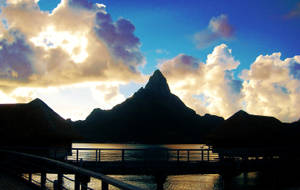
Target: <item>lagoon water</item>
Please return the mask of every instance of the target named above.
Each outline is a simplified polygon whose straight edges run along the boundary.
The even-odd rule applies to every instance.
[[[300,190],[300,175],[291,173],[284,174],[275,172],[264,173],[256,172],[249,172],[230,178],[225,178],[218,174],[205,174],[177,175],[173,175],[167,176],[163,185],[163,190],[236,190],[240,189],[253,190],[292,190]],[[112,148],[116,149],[121,148],[139,148],[160,147],[177,149],[197,149],[207,147],[204,145],[196,144],[188,145],[185,144],[181,145],[152,145],[130,144],[85,144],[77,143],[72,145],[75,148]],[[142,175],[108,175],[124,182],[147,189],[153,190],[157,189],[155,178],[154,176]],[[88,186],[93,189],[101,189],[101,181],[97,179],[92,178]],[[64,186],[68,189],[74,189],[74,183],[64,179]],[[56,175],[47,174],[47,178],[54,180],[56,179]],[[74,175],[67,175],[68,178],[74,179]],[[39,176],[35,176],[36,180],[38,180]],[[109,187],[112,189],[119,189],[117,188]],[[52,186],[49,182],[48,187]]]

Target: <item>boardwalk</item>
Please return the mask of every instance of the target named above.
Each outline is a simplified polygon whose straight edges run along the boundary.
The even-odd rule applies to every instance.
[[[80,148],[73,148],[69,155],[63,160],[57,160],[50,158],[23,153],[4,150],[0,150],[2,160],[0,163],[3,167],[15,171],[20,174],[27,174],[29,181],[32,181],[32,174],[40,173],[40,183],[42,188],[44,188],[47,180],[47,174],[57,174],[57,179],[56,183],[62,189],[62,179],[67,179],[65,174],[75,174],[74,184],[75,190],[84,189],[89,189],[88,184],[91,177],[99,179],[102,183],[101,188],[107,190],[109,184],[121,188],[119,189],[135,190],[140,189],[109,177],[105,174],[124,174],[151,175],[158,179],[164,179],[166,175],[189,174],[218,174],[226,176],[232,176],[237,175],[243,172],[256,171],[288,171],[292,170],[299,171],[300,167],[299,157],[280,150],[267,151],[255,153],[254,151],[249,152],[241,152],[241,150],[230,151],[224,150],[219,155],[213,152],[212,148],[194,149],[168,149],[164,148],[138,149],[102,149]],[[163,180],[158,180],[157,185],[159,188],[163,185]]]

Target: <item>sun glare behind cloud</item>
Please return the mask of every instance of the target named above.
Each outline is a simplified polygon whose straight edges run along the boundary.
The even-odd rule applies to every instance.
[[[86,49],[88,44],[88,41],[84,33],[80,32],[74,33],[66,31],[57,31],[54,26],[48,26],[45,31],[40,32],[38,36],[34,37],[33,37],[29,40],[36,46],[42,47],[46,50],[58,48],[59,47],[66,51],[71,58],[75,63],[81,63],[85,61],[88,56],[88,53]]]

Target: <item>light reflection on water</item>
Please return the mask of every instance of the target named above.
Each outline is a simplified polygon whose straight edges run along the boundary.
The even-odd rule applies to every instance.
[[[291,173],[287,173],[273,172],[267,173],[249,172],[249,173],[229,178],[225,178],[217,174],[203,174],[181,175],[174,175],[166,176],[163,186],[163,190],[237,190],[241,189],[250,190],[296,190],[300,190],[300,181],[299,183],[300,176],[297,176]],[[73,144],[73,147],[78,148],[143,148],[156,147],[189,149],[193,148],[197,149],[202,148],[208,148],[203,145],[149,145],[115,144]],[[108,175],[124,182],[147,189],[156,190],[157,188],[156,178],[154,176],[140,175]],[[89,187],[97,190],[101,188],[101,181],[97,179],[91,178],[89,185]],[[74,183],[64,179],[64,186],[71,190],[74,190]],[[46,174],[48,179],[55,180],[58,176],[51,174]],[[68,178],[74,179],[74,175],[67,175]],[[33,179],[39,180],[39,176],[33,176]],[[51,182],[46,185],[50,188],[52,187]],[[110,187],[111,190],[115,190],[119,188]]]

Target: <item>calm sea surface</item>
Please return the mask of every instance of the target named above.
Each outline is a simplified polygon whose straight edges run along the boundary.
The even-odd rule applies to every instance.
[[[233,190],[237,189],[256,190],[278,190],[300,190],[300,174],[295,173],[280,173],[272,172],[268,173],[250,172],[231,178],[224,178],[218,174],[209,174],[205,175],[201,174],[183,175],[173,175],[167,176],[163,185],[164,190]],[[206,148],[205,145],[196,144],[189,145],[185,144],[171,145],[152,145],[130,144],[89,144],[77,143],[72,145],[75,148],[116,148],[114,149],[123,148],[153,148],[158,147],[178,149],[193,149]],[[156,190],[157,187],[155,177],[146,175],[108,175],[124,182],[147,189]],[[93,189],[101,189],[101,181],[96,179],[92,178],[89,187]],[[66,188],[73,189],[74,183],[64,179],[64,184]],[[47,174],[47,178],[51,180],[56,180],[56,175]],[[74,175],[67,175],[68,178],[74,179]],[[33,176],[33,179],[39,180],[39,176]],[[53,186],[49,182],[48,187]],[[110,189],[118,189],[114,188],[110,187]]]

